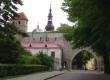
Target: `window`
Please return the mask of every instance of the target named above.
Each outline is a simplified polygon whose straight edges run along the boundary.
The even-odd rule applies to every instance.
[[[26,24],[27,26],[27,22],[26,20]]]
[[[55,58],[55,52],[52,51],[51,54],[52,57]]]
[[[35,38],[32,39],[35,41]]]
[[[18,21],[18,24],[21,24],[21,21]]]
[[[40,37],[40,41],[42,41],[42,37]]]
[[[55,37],[55,42],[57,39],[57,37]]]

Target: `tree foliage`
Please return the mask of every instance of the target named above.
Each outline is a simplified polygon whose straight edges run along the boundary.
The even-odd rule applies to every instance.
[[[93,55],[89,52],[85,50],[82,51],[76,55],[74,59],[73,58],[73,63],[75,66],[76,64],[78,68],[81,69],[82,69],[83,65],[85,65],[87,62],[88,61],[93,58]]]
[[[15,38],[16,34],[22,35],[22,37],[26,37],[27,35],[27,34],[19,29],[13,24],[11,24],[8,20],[13,17],[17,16],[17,15],[16,11],[18,10],[17,5],[22,5],[22,4],[21,0],[0,0],[0,63],[4,63],[13,64],[18,62],[18,57],[19,59],[20,55],[26,53],[26,52],[23,47],[22,47],[20,43],[16,38],[16,36]]]
[[[20,0],[0,0],[0,28],[2,28],[7,22],[11,17],[16,16],[17,16],[16,10],[17,11],[18,10],[17,5],[22,5],[22,1]]]
[[[69,16],[68,19],[73,22],[77,22],[77,26],[74,31],[74,39],[73,37],[71,41],[72,41],[74,45],[75,43],[75,47],[90,46],[91,46],[91,47],[96,53],[101,55],[103,57],[104,61],[105,69],[105,73],[109,73],[110,72],[109,69],[110,69],[109,66],[110,48],[110,32],[109,34],[110,30],[110,0],[64,0],[63,6],[62,9],[67,12]]]
[[[71,32],[71,31],[73,28],[74,27],[67,25],[69,24],[60,24],[60,27],[57,28],[57,31],[62,33],[66,33]]]
[[[21,46],[20,42],[16,39],[15,35],[18,34],[22,34],[20,35],[24,36],[28,35],[17,28],[17,27],[12,24],[8,23],[4,26],[6,27],[1,29],[3,29],[3,33],[1,30],[0,35],[0,63],[9,63],[7,64],[12,63],[17,63],[18,59],[20,55],[25,53],[26,52],[22,46]]]
[[[26,55],[21,55],[19,58],[19,59],[18,63],[21,64],[37,64],[35,65],[41,64],[41,61],[34,55],[30,55],[24,54]]]
[[[71,39],[73,36],[74,27],[72,26],[67,25],[69,24],[60,24],[60,27],[57,28],[57,32],[59,32],[63,33],[64,38],[68,41],[71,41]]]
[[[40,60],[41,64],[42,65],[46,65],[48,68],[53,67],[54,62],[54,58],[50,56],[46,55],[48,54],[43,53],[43,51],[40,51],[37,55],[36,53],[36,57]]]

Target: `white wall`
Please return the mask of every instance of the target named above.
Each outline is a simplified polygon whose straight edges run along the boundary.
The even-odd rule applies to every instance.
[[[51,56],[51,52],[55,52],[55,59],[54,68],[55,70],[59,70],[61,66],[62,54],[62,53],[61,49],[54,49],[42,48],[43,49],[39,48],[41,49],[31,48],[25,48],[30,51],[33,55],[39,52],[40,51],[42,51],[48,55]]]

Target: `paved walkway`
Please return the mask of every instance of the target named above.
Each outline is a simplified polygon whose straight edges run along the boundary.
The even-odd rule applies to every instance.
[[[72,79],[77,80],[110,80],[110,75],[106,75],[102,73],[104,72],[90,71],[78,70],[74,70],[72,71],[68,72],[70,71],[60,71],[62,72],[58,71],[46,72],[42,73],[34,74],[21,77],[14,78],[8,79],[6,80],[74,80]],[[62,74],[64,75],[61,75]],[[57,76],[58,75],[60,76]]]
[[[60,71],[62,72],[58,71],[54,71],[50,72],[47,72],[41,73],[30,75],[25,76],[16,78],[6,79],[9,80],[44,80],[50,77],[51,77],[65,73],[67,71]]]
[[[110,80],[110,75],[105,75],[103,72],[91,71],[78,70],[74,70],[70,72],[68,72],[65,74],[54,77],[50,79],[47,80]]]

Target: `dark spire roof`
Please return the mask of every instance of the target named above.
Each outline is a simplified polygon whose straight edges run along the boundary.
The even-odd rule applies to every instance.
[[[50,31],[54,30],[54,27],[52,21],[52,16],[53,18],[52,13],[51,5],[50,3],[50,8],[48,16],[48,21],[46,27],[45,26],[46,31]]]

